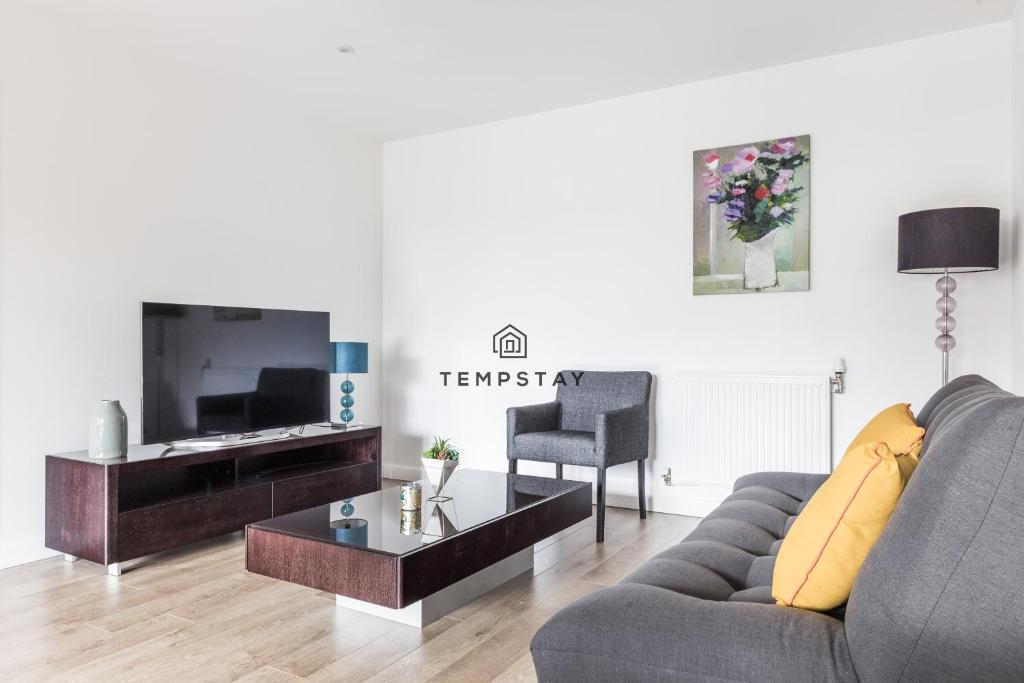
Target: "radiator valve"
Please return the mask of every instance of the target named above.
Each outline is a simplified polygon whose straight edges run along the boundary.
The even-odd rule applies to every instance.
[[[833,393],[840,394],[845,392],[845,386],[844,378],[846,371],[845,359],[841,357],[835,357],[833,363],[833,373],[830,378],[830,382]]]

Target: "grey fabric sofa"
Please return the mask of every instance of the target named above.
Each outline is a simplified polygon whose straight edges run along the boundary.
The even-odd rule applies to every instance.
[[[769,591],[776,553],[793,520],[825,476],[790,473],[755,473],[737,480],[733,494],[701,522],[688,538],[647,562],[615,586],[594,592],[556,614],[534,637],[531,648],[539,681],[864,681],[1024,681],[1024,399],[1008,394],[979,376],[965,376],[950,382],[930,399],[917,418],[927,430],[920,462],[886,530],[864,563],[845,609],[830,615],[774,605]]]
[[[606,490],[606,469],[614,465],[637,462],[639,516],[646,519],[645,460],[648,456],[649,421],[652,374],[644,371],[601,372],[597,371],[560,371],[563,377],[579,377],[576,381],[557,386],[555,402],[508,408],[507,413],[507,455],[510,473],[516,473],[519,459],[556,463],[556,478],[561,479],[564,464],[597,468],[597,496],[596,539],[599,544],[604,541]]]

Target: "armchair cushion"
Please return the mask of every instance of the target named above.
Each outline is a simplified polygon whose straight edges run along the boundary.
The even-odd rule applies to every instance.
[[[513,437],[508,452],[508,458],[586,466],[599,466],[595,448],[595,438],[593,433],[578,431],[547,431],[522,433]]]
[[[827,615],[764,604],[703,599],[652,585],[626,583],[594,592],[554,615],[537,633],[530,645],[540,681],[572,680],[603,681],[695,681],[705,683],[729,681],[763,681],[769,671],[773,681],[857,681],[841,622]]]

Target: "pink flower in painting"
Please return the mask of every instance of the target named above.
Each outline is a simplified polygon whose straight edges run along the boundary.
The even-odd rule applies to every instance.
[[[739,187],[734,187],[732,191],[732,196],[740,196],[744,194],[745,192],[745,188]]]
[[[705,190],[713,190],[718,187],[720,180],[719,176],[715,173],[711,171],[704,171],[702,174],[702,182]]]
[[[794,172],[792,169],[781,169],[772,186],[771,191],[772,194],[777,196],[783,194],[788,188],[793,176]]]
[[[789,158],[800,152],[796,142],[796,139],[792,137],[787,138],[781,138],[774,143],[770,148],[773,153],[781,155],[784,158]]]
[[[740,150],[732,162],[731,167],[732,172],[738,174],[743,174],[750,170],[754,165],[758,158],[760,153],[757,147],[753,146],[749,146]]]
[[[704,156],[704,161],[708,168],[713,170],[717,168],[720,158],[718,154],[714,152],[710,152]]]

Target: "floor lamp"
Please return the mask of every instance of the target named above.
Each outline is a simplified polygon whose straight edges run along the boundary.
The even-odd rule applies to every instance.
[[[934,343],[942,353],[942,385],[947,384],[949,377],[949,352],[957,345],[952,333],[957,324],[952,315],[956,308],[956,300],[951,296],[958,284],[949,274],[995,270],[999,267],[999,210],[994,208],[974,207],[961,207],[926,210],[905,214],[899,217],[898,272],[914,274],[941,274],[936,283],[936,289],[940,295],[935,305],[939,314],[935,324],[939,333]]]

